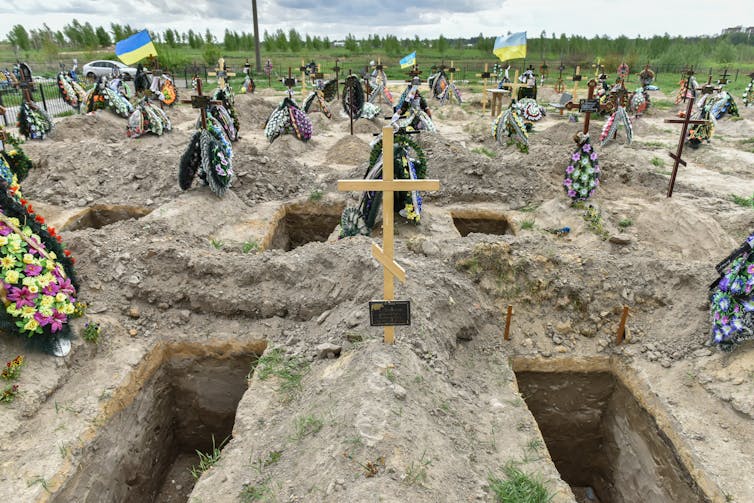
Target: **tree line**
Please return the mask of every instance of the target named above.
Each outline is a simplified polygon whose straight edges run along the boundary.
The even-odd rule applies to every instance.
[[[663,65],[701,64],[710,60],[725,64],[754,61],[754,37],[742,32],[710,37],[673,37],[667,34],[644,38],[623,36],[611,37],[605,35],[588,38],[580,35],[548,34],[544,31],[528,40],[528,60],[563,61],[566,65],[572,62],[597,61],[612,67],[624,61],[634,65],[648,63]],[[314,52],[337,47],[350,54],[367,54],[382,53],[392,57],[399,57],[413,51],[443,55],[451,51],[455,54],[462,52],[470,57],[491,54],[496,37],[482,34],[466,38],[450,38],[440,35],[436,38],[399,38],[393,35],[372,34],[363,39],[349,33],[344,40],[334,41],[329,38],[300,33],[295,29],[285,30],[279,29],[272,33],[265,31],[261,42],[266,53],[279,52]],[[27,30],[22,24],[13,26],[7,36],[7,41],[18,51],[41,51],[52,58],[60,49],[83,50],[108,49],[115,43],[139,31],[126,24],[111,23],[109,27],[95,26],[74,19],[60,30],[53,30],[45,24],[40,28]],[[168,29],[162,32],[150,32],[153,41],[169,48],[188,47],[214,53],[218,51],[252,51],[254,43],[253,34],[225,29],[221,41],[208,29],[203,33],[190,30],[184,32]]]

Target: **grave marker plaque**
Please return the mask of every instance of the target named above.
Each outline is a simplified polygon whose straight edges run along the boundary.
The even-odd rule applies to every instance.
[[[370,326],[407,326],[411,324],[411,316],[410,301],[395,301],[381,300],[379,301],[370,301],[369,306]]]

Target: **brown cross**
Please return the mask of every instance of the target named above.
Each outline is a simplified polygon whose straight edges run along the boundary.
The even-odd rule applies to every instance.
[[[592,114],[592,108],[589,102],[593,101],[594,95],[594,90],[597,85],[596,81],[594,79],[590,79],[588,83],[588,93],[587,100],[580,100],[580,111],[584,112],[585,115],[583,133],[588,136],[589,131],[591,112]],[[597,99],[597,111],[599,108],[599,103]],[[584,104],[589,106],[584,110]]]
[[[196,80],[197,94],[190,97],[192,98],[187,100],[185,99],[180,101],[183,103],[189,103],[193,106],[191,107],[200,109],[201,117],[201,128],[207,130],[207,108],[210,104],[221,105],[222,101],[216,101],[210,100],[210,97],[202,94],[202,81],[199,77]]]
[[[691,120],[691,115],[694,103],[694,99],[686,99],[686,92],[688,88],[688,82],[691,75],[690,73],[687,80],[686,89],[683,90],[684,101],[687,101],[687,107],[684,119],[665,119],[664,123],[677,123],[682,124],[681,134],[679,140],[676,153],[670,152],[669,155],[674,160],[674,164],[667,193],[667,198],[672,197],[675,182],[679,164],[685,166],[688,164],[681,157],[687,134],[689,125],[701,125],[707,121],[701,120]]]
[[[339,59],[336,59],[335,65],[332,69],[335,73],[336,81],[339,82],[339,73],[341,69],[339,65],[340,62]],[[336,99],[340,99],[339,92],[339,86],[336,86]]]
[[[719,85],[724,85],[728,84],[728,76],[729,76],[727,67],[726,69],[725,67],[723,74],[720,74],[721,79],[717,80]]]
[[[34,89],[34,82],[32,78],[31,70],[26,63],[20,63],[19,68],[19,80],[14,86],[19,88],[22,90],[23,96],[25,101],[30,103],[34,101],[30,92]]]

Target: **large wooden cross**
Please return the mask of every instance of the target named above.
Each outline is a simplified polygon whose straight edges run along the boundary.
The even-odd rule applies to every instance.
[[[17,84],[14,85],[23,91],[22,92],[24,100],[29,103],[33,102],[32,94],[31,93],[34,88],[34,83],[30,67],[25,63],[19,63],[19,78]]]
[[[336,58],[335,66],[331,69],[335,74],[335,78],[336,82],[339,82],[339,74],[341,70],[341,68],[339,65],[340,61]],[[339,91],[339,86],[336,86],[336,99],[340,100]]]
[[[197,77],[196,82],[197,95],[191,95],[191,99],[184,99],[180,101],[183,103],[189,103],[193,106],[191,107],[200,109],[201,119],[201,128],[207,130],[207,107],[211,104],[220,105],[223,101],[214,101],[210,100],[210,96],[202,94],[202,80]]]
[[[307,67],[304,59],[301,60],[301,65],[299,69],[301,72],[302,91],[302,96],[306,96],[306,75]]]
[[[226,82],[225,77],[233,77],[237,75],[233,72],[228,72],[226,68],[224,58],[220,57],[218,60],[218,66],[214,72],[208,72],[207,75],[210,76],[218,76],[218,83],[219,87],[224,87]]]
[[[372,255],[383,267],[383,290],[384,300],[389,301],[394,300],[394,277],[405,283],[406,276],[405,270],[394,260],[394,192],[427,191],[434,191],[439,190],[440,186],[439,180],[394,180],[393,131],[392,126],[385,126],[383,130],[382,147],[383,157],[382,180],[338,180],[338,191],[359,191],[382,192],[382,210],[383,248],[379,247],[376,243],[372,242]],[[394,326],[384,326],[384,343],[389,344],[394,344]]]
[[[575,66],[575,72],[573,76],[572,75],[572,80],[574,84],[572,91],[572,99],[575,99],[577,96],[577,92],[579,83],[582,79],[580,65]]]
[[[694,99],[686,97],[688,89],[688,83],[692,74],[688,74],[686,87],[683,91],[684,100],[687,104],[686,112],[683,119],[665,119],[664,123],[678,123],[682,124],[681,134],[679,140],[676,152],[670,152],[669,155],[674,160],[674,164],[668,188],[667,195],[668,198],[672,197],[675,182],[679,165],[680,164],[685,167],[688,164],[681,157],[683,149],[686,139],[689,125],[700,125],[705,123],[705,120],[691,120],[691,116],[694,103]]]
[[[594,89],[596,88],[597,84],[594,79],[590,79],[588,83],[588,92],[587,99],[580,102],[579,110],[585,114],[583,133],[587,136],[589,132],[591,113],[594,111],[599,111],[599,101],[597,100],[596,106],[597,110],[594,110],[594,100],[593,102],[594,94]]]
[[[507,83],[503,83],[502,87],[510,89],[511,96],[511,100],[517,99],[519,89],[523,87],[528,88],[533,87],[526,83],[520,82],[519,77],[519,72],[517,69],[515,72],[513,81]]]
[[[488,101],[487,95],[488,93],[487,88],[488,84],[488,80],[491,76],[489,70],[488,63],[485,63],[484,68],[484,72],[480,74],[476,74],[477,77],[481,77],[483,80],[483,87],[482,106],[482,110],[483,114],[486,110],[486,108]]]

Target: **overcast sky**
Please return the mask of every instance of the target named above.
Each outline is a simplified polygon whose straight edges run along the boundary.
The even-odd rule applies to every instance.
[[[640,36],[668,33],[672,35],[716,35],[725,27],[736,25],[754,26],[753,0],[704,1],[694,0],[392,0],[258,0],[260,32],[296,28],[299,32],[341,39],[349,32],[359,37],[373,33],[422,38],[473,36],[481,32],[488,36],[504,34],[510,31],[527,31],[530,37],[538,36],[543,31],[591,36],[597,34]],[[23,24],[28,28],[38,28],[45,22],[55,31],[74,19],[107,27],[112,22],[160,31],[169,27],[182,31],[193,29],[202,33],[208,28],[219,37],[227,29],[252,32],[251,0],[0,0],[0,36],[4,37],[14,24]]]

